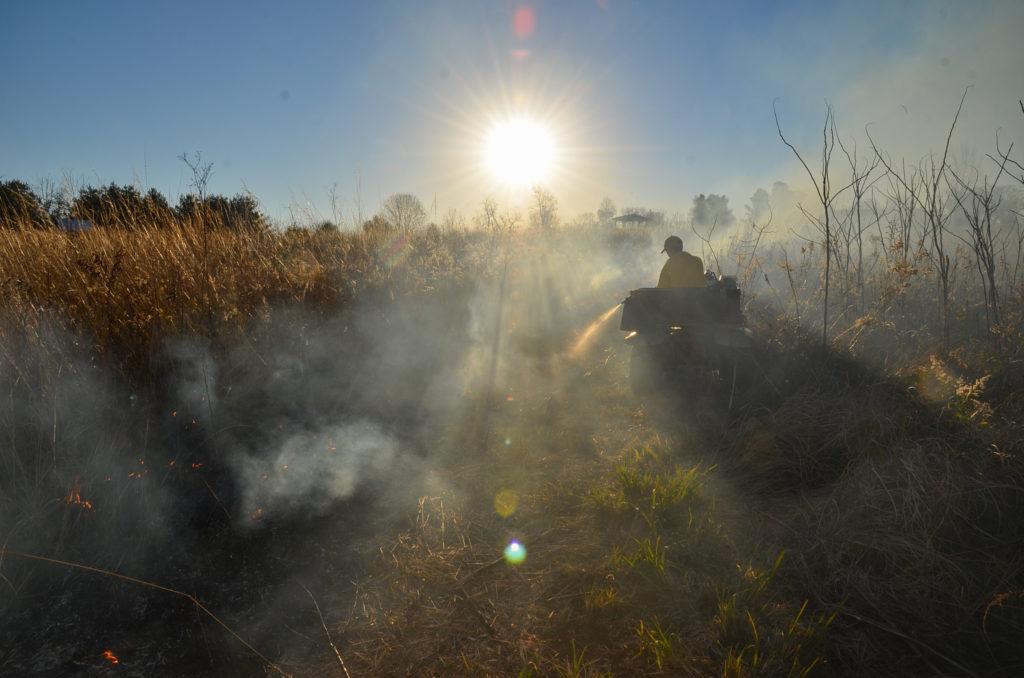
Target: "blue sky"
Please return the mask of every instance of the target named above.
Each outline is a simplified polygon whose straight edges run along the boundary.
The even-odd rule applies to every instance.
[[[795,140],[810,150],[818,135],[824,100],[835,103],[840,124],[854,136],[870,121],[881,139],[912,155],[927,152],[967,84],[971,85],[963,143],[988,144],[997,125],[1009,139],[1024,128],[1015,100],[1024,95],[1023,3],[891,2],[627,2],[623,1],[503,2],[48,2],[7,2],[0,32],[4,100],[0,110],[0,177],[29,180],[66,173],[86,182],[135,182],[160,189],[172,198],[187,190],[187,171],[176,156],[196,149],[215,164],[211,190],[230,194],[248,188],[275,217],[286,218],[289,205],[306,205],[327,216],[329,187],[335,184],[346,217],[355,210],[357,194],[367,215],[391,192],[416,192],[430,209],[473,211],[493,187],[479,169],[479,148],[490,117],[524,113],[546,120],[563,149],[563,170],[550,182],[566,213],[593,210],[605,194],[617,202],[684,211],[695,192],[727,192],[738,210],[756,187],[777,178],[799,181],[793,160],[775,136],[772,101]],[[537,19],[530,35],[516,36],[512,17],[526,3]]]

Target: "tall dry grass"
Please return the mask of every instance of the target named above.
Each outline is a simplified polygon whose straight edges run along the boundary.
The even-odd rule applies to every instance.
[[[0,346],[33,339],[42,323],[57,323],[91,344],[96,355],[111,358],[126,374],[141,375],[158,345],[171,336],[196,335],[211,339],[244,327],[269,307],[301,304],[307,309],[338,310],[368,287],[383,287],[391,294],[421,292],[480,273],[487,259],[478,251],[486,248],[482,238],[465,232],[377,233],[344,233],[335,229],[314,231],[231,230],[201,222],[138,225],[132,229],[99,228],[77,233],[35,229],[5,230],[0,241],[0,294],[3,298]]]

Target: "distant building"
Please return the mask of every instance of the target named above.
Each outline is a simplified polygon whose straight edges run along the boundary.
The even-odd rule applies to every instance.
[[[57,220],[57,226],[62,230],[69,232],[77,232],[89,230],[93,228],[92,222],[88,220],[82,219],[65,218]]]
[[[621,215],[612,219],[613,222],[616,222],[619,226],[648,224],[654,221],[653,217],[633,212]]]

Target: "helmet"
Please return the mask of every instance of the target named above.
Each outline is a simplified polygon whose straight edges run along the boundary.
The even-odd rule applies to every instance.
[[[672,235],[665,240],[662,252],[682,251],[683,247],[682,240],[678,236]]]

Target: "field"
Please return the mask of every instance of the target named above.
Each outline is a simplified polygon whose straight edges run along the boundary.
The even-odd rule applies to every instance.
[[[756,223],[740,227],[703,255],[740,278],[754,339],[751,379],[730,408],[710,394],[675,391],[644,400],[631,394],[616,305],[630,291],[656,279],[661,232],[596,224],[552,229],[229,229],[209,216],[72,232],[26,227],[0,232],[0,434],[0,611],[0,673],[7,675],[431,675],[1018,675],[1024,668],[1024,466],[1021,461],[1021,288],[1005,248],[994,277],[974,276],[975,253],[963,249],[936,266],[919,213],[901,240],[899,219],[875,221],[877,240],[848,211],[828,235],[829,249],[774,240]]]

